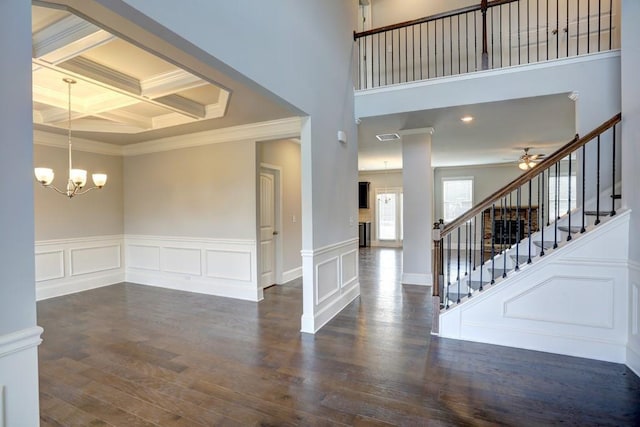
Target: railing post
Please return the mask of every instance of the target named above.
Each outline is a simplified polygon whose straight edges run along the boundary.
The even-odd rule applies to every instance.
[[[488,0],[481,0],[482,25],[482,70],[488,70],[488,43],[487,24],[487,20]]]
[[[440,222],[435,222],[433,226],[432,237],[434,242],[433,247],[433,261],[432,272],[433,276],[432,285],[432,307],[433,311],[432,332],[434,334],[439,334],[439,317],[441,306],[440,289],[441,279],[443,284],[442,275],[442,249],[441,228],[444,224]]]

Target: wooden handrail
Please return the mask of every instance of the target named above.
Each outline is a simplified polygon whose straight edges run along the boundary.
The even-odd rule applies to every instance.
[[[595,129],[582,137],[575,136],[575,138],[542,161],[533,168],[524,173],[513,181],[495,192],[477,204],[465,213],[449,223],[445,225],[440,234],[440,238],[443,238],[490,206],[497,200],[509,194],[539,174],[541,170],[543,171],[606,131],[621,121],[621,113],[618,113]]]
[[[478,4],[432,15],[425,17],[407,21],[361,32],[354,32],[354,40],[364,37],[385,32],[402,28],[446,18],[453,17],[467,13],[478,11],[482,10],[482,5]],[[490,8],[517,1],[519,0],[494,0],[487,2],[487,7]]]

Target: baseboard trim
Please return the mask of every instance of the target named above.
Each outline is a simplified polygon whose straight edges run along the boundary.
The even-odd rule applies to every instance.
[[[432,282],[432,274],[428,273],[427,274],[417,273],[404,273],[403,271],[401,283],[403,284],[416,285],[427,286],[431,286]]]
[[[627,345],[626,360],[626,365],[630,370],[634,372],[636,376],[640,377],[640,351],[637,350],[630,345]]]
[[[122,271],[101,275],[91,275],[90,277],[65,280],[64,282],[47,285],[44,281],[39,283],[36,288],[36,300],[39,301],[85,291],[120,283],[125,281],[125,273]]]
[[[288,282],[299,278],[302,277],[302,266],[295,268],[287,271],[282,274],[282,283],[279,284],[282,284],[286,283]]]
[[[262,294],[262,289],[255,287],[218,283],[193,277],[163,273],[136,271],[128,270],[126,276],[126,281],[132,283],[182,291],[239,299],[257,302],[263,299]]]
[[[301,319],[301,332],[306,333],[314,334],[333,318],[360,295],[360,286],[359,282],[354,283],[348,290],[344,290],[341,296],[333,301],[312,317],[303,315]]]
[[[34,326],[29,328],[24,329],[0,336],[0,359],[11,354],[25,350],[29,348],[36,347],[42,342],[41,334],[43,333],[43,328],[38,326]]]

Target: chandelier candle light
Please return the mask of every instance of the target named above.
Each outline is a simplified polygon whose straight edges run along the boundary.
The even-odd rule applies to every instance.
[[[71,85],[76,84],[75,80],[68,78],[62,79],[68,86],[68,178],[66,190],[63,191],[52,185],[55,176],[53,169],[39,167],[34,169],[36,180],[41,183],[44,187],[52,189],[59,193],[71,198],[77,195],[84,194],[94,189],[101,189],[106,183],[107,179],[107,175],[103,173],[96,173],[92,174],[92,179],[95,187],[84,189],[87,179],[87,171],[82,169],[73,169],[72,164],[71,118]]]

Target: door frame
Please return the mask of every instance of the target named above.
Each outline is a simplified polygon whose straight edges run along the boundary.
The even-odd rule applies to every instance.
[[[283,284],[283,244],[282,209],[282,167],[277,165],[261,162],[259,169],[259,175],[264,172],[273,174],[275,183],[274,187],[275,227],[278,234],[274,239],[274,251],[275,263],[274,278],[275,284],[279,285]],[[258,201],[258,214],[257,218],[260,219],[260,204]],[[258,277],[261,277],[262,271],[258,271]],[[257,200],[260,201],[260,194],[257,194]],[[257,242],[258,251],[261,243]],[[257,256],[260,257],[260,252]],[[258,186],[258,193],[260,187]],[[257,264],[260,266],[260,262]],[[259,220],[258,227],[259,229]]]

